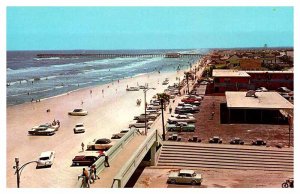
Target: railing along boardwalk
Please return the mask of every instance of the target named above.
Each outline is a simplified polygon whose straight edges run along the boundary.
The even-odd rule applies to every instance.
[[[104,188],[117,187],[121,186],[124,187],[131,176],[142,160],[154,144],[155,147],[157,141],[161,141],[161,137],[156,130],[151,131],[147,136],[139,134],[136,129],[133,129],[121,138],[119,142],[109,149],[107,153],[109,157],[109,161],[110,167],[104,167],[104,158],[102,157],[96,162],[97,174],[101,178],[95,181],[95,183],[91,184],[91,188]],[[118,182],[114,182],[115,179],[119,179],[122,184],[118,184]]]
[[[154,153],[150,153],[154,155],[150,157],[155,160],[155,155],[157,145],[163,141],[161,136],[157,130],[155,130],[150,133],[138,149],[132,154],[131,158],[127,161],[123,167],[115,177],[111,187],[114,188],[121,188],[125,187],[126,184],[132,175],[143,159],[149,150],[152,148],[154,149]]]

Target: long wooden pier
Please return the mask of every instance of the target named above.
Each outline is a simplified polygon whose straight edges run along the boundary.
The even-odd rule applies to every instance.
[[[76,53],[78,54],[57,54],[53,53],[55,54],[37,54],[37,58],[54,58],[52,57],[69,58],[82,57],[91,58],[89,57],[98,58],[125,58],[140,57],[151,58],[155,57],[170,58],[174,58],[193,57],[202,57],[203,55],[204,54],[189,53],[191,54],[186,53],[182,54],[178,53],[174,54],[167,53],[161,54],[151,54],[147,53],[143,54],[102,54],[85,54],[87,53],[82,54]]]

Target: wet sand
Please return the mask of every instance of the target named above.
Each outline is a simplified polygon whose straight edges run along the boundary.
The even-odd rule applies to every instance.
[[[167,85],[162,85],[162,81],[166,78],[169,78],[171,84],[177,82],[175,77],[180,77],[182,81],[184,70],[179,72],[157,73],[147,74],[114,82],[109,84],[88,88],[82,89],[62,95],[37,102],[7,107],[7,159],[6,163],[7,167],[7,187],[16,187],[16,177],[13,169],[15,157],[19,157],[21,165],[29,161],[36,160],[41,152],[51,150],[56,151],[56,157],[52,168],[40,169],[36,169],[36,164],[30,164],[24,168],[21,177],[21,187],[28,187],[41,188],[45,187],[62,188],[78,187],[77,175],[81,173],[82,167],[70,167],[74,156],[81,152],[81,141],[86,145],[90,141],[96,138],[111,137],[111,134],[128,127],[134,116],[142,113],[144,108],[143,103],[144,95],[142,91],[126,91],[126,87],[141,85],[148,83],[150,88],[155,86],[156,90],[149,90],[147,93],[147,102],[154,95],[159,92],[163,92]],[[53,119],[57,119],[61,121],[61,126],[54,136],[31,136],[27,135],[27,131],[34,126],[53,121]],[[75,108],[83,108],[89,112],[88,116],[80,117],[68,116],[67,112]],[[74,125],[79,122],[83,122],[86,128],[86,132],[82,134],[73,134]],[[136,99],[142,99],[142,106],[136,106]],[[50,112],[45,111],[50,108]],[[104,88],[104,94],[101,93]]]

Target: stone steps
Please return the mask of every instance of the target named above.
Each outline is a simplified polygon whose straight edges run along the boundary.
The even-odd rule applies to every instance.
[[[293,150],[277,150],[259,147],[248,146],[243,148],[242,146],[228,145],[224,146],[220,145],[213,145],[197,143],[191,144],[178,143],[174,144],[167,143],[163,146],[157,165],[158,167],[162,167],[195,168],[210,168],[225,169],[248,170],[282,171],[293,171],[294,167],[293,156]]]

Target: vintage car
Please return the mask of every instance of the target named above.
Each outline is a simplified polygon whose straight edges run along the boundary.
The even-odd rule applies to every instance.
[[[91,143],[90,141],[87,145],[87,150],[107,150],[113,146],[115,142],[110,140],[111,139],[104,138],[100,138],[102,139],[94,139]]]
[[[191,113],[183,113],[179,115],[185,115],[191,117],[193,117],[195,115]],[[180,114],[171,114],[171,117],[176,117]]]
[[[185,95],[184,98],[193,98],[199,101],[203,100],[203,96],[195,95]]]
[[[194,113],[199,111],[195,110],[191,107],[179,107],[181,106],[175,108],[175,114],[179,114]]]
[[[145,120],[145,117],[147,120],[155,120],[157,118],[158,114],[154,113],[152,114],[148,114],[146,113],[146,118],[145,116],[145,114],[141,114],[140,116],[136,116],[135,115],[134,120]]]
[[[125,130],[121,130],[119,133],[113,134],[112,135],[111,139],[119,139],[123,137],[130,129],[123,129]]]
[[[164,80],[162,83],[162,85],[166,85],[170,83],[169,82],[168,80]]]
[[[169,174],[167,182],[173,184],[191,184],[195,185],[197,184],[201,185],[203,179],[201,174],[194,173],[196,172],[192,170],[179,170],[181,171],[172,172]]]
[[[263,140],[259,138],[257,138],[257,139],[252,141],[252,145],[258,145],[256,146],[266,145],[266,141]]]
[[[84,133],[85,132],[85,128],[83,123],[77,123],[74,128],[73,130],[75,134],[78,133]]]
[[[84,153],[80,153],[80,155],[75,156],[72,160],[72,166],[90,166],[101,157],[101,154],[98,152],[92,152],[91,151]]]
[[[279,87],[277,90],[278,92],[283,93],[288,93],[292,91],[286,87]]]
[[[138,87],[130,87],[125,90],[127,91],[139,91],[140,88]]]
[[[167,124],[166,128],[167,128],[168,131],[180,131],[191,132],[195,131],[195,125],[193,124],[189,124],[186,122],[178,122],[175,124]]]
[[[170,117],[168,120],[168,123],[171,124],[173,124],[179,122],[195,123],[196,121],[196,119],[192,116],[182,115],[178,115],[174,117]]]
[[[182,107],[186,108],[190,107],[191,108],[196,112],[200,111],[200,110],[199,106],[194,105],[190,104],[184,104]]]
[[[146,110],[146,114],[150,114],[155,113],[155,114],[160,115],[160,110],[158,109],[147,108]]]
[[[145,122],[134,122],[129,124],[129,128],[145,128]],[[152,121],[148,121],[146,126],[148,127],[146,128],[150,128],[150,125],[154,122]]]
[[[268,92],[267,88],[263,87],[260,87],[256,89],[256,92]]]
[[[140,84],[139,89],[148,89],[148,86],[147,85],[143,86],[145,85],[141,85]]]
[[[55,156],[55,152],[53,151],[45,151],[47,152],[42,152],[37,161],[37,165],[36,168],[47,167],[51,167],[53,163]]]
[[[213,136],[213,137],[209,139],[209,143],[217,143],[221,144],[222,143],[222,139],[218,136]]]
[[[69,115],[76,116],[85,116],[89,113],[88,112],[83,110],[84,109],[75,109],[72,111],[68,112]]]
[[[28,129],[28,134],[31,135],[54,135],[56,130],[55,128],[49,127],[53,125],[50,124],[46,124],[42,125],[36,126],[29,130]]]
[[[240,138],[236,137],[230,141],[230,144],[238,144],[243,145],[244,144],[244,140],[243,142]]]

